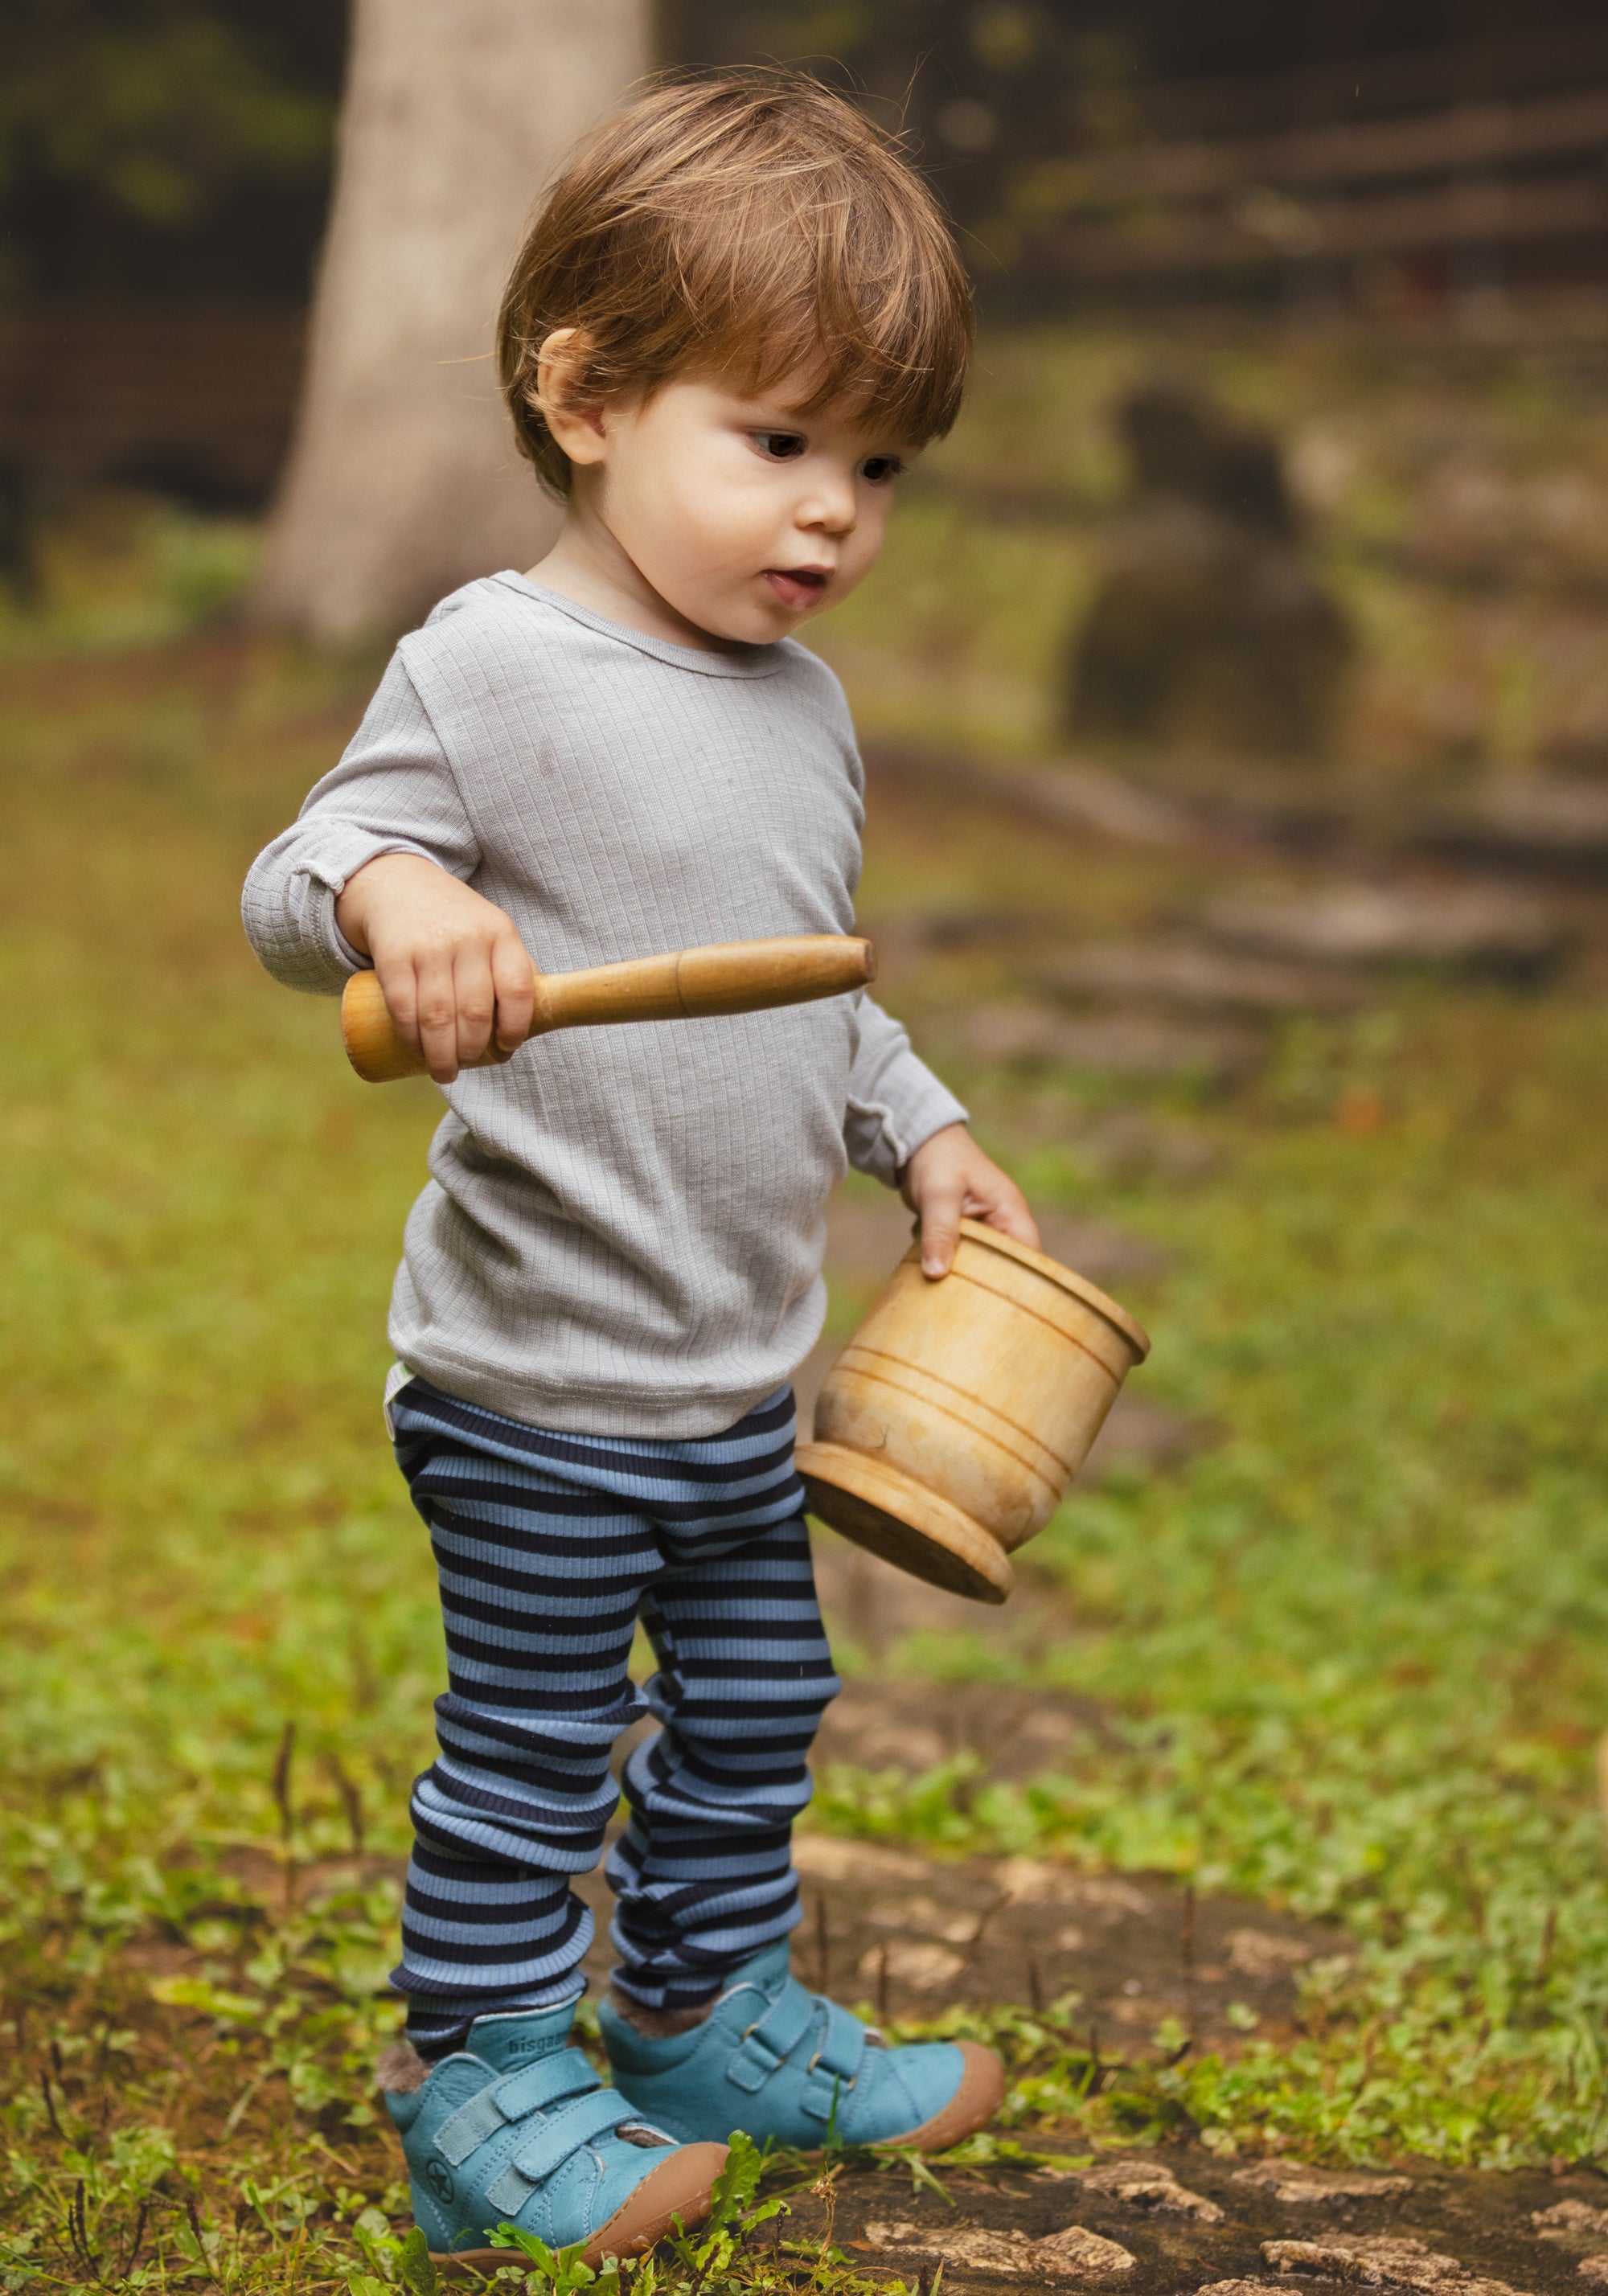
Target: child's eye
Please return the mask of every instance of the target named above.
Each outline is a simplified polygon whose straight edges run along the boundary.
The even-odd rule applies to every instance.
[[[759,451],[770,458],[782,461],[795,459],[805,452],[807,442],[801,435],[784,431],[762,430],[751,434]]]
[[[898,457],[891,455],[882,455],[868,458],[861,466],[862,474],[867,481],[874,485],[889,483],[903,473],[906,466]]]

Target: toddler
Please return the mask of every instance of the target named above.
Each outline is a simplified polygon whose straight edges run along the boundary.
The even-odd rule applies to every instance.
[[[488,2230],[506,2220],[597,2258],[641,2251],[675,2217],[698,2219],[733,2129],[785,2143],[952,2144],[986,2121],[1003,2095],[998,2060],[973,2044],[895,2048],[790,1975],[788,1938],[800,1915],[790,1831],[810,1792],[806,1756],[836,1683],[814,1590],[788,1379],[821,1329],[825,1203],[848,1163],[901,1189],[919,1217],[923,1269],[945,1275],[963,1213],[1036,1243],[1028,1208],[895,1022],[863,995],[728,1018],[569,1033],[530,1042],[531,976],[703,942],[852,931],[862,819],[862,770],[839,683],[794,633],[851,591],[875,562],[899,471],[956,417],[971,335],[968,291],[931,194],[885,136],[816,82],[746,76],[660,86],[599,131],[550,194],[519,254],[499,324],[500,373],[521,448],[566,509],[559,541],[537,568],[470,582],[401,642],[350,747],[250,872],[243,908],[252,945],[280,980],[325,993],[372,964],[391,1015],[447,1099],[392,1294],[387,1420],[439,1565],[450,1686],[437,1703],[439,1756],[416,1784],[398,1988],[408,1999],[407,2035],[381,2067],[431,2252],[495,2263]],[[625,1766],[628,1824],[608,1857],[618,1965],[599,2013],[612,2087],[568,2042],[593,1920],[569,1883],[596,1863],[618,1799],[608,1764],[617,1736],[650,1713],[658,1725]],[[627,1671],[638,1620],[657,1662],[641,1691]]]

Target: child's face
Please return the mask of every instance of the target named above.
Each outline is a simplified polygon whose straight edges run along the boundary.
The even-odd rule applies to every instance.
[[[850,593],[874,564],[881,548],[898,473],[914,458],[910,447],[827,410],[806,415],[797,411],[808,386],[796,381],[759,398],[742,397],[718,380],[674,378],[645,398],[563,416],[554,426],[574,466],[577,508],[599,519],[641,577],[685,621],[720,640],[762,644],[787,636]]]

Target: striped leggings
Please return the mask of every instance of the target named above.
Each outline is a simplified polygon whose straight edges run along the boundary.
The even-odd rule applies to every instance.
[[[715,1995],[733,1970],[789,1931],[800,1918],[790,1828],[811,1792],[806,1759],[825,1708],[839,1689],[819,1612],[793,1456],[794,1400],[784,1388],[721,1436],[676,1441],[549,1434],[450,1398],[415,1378],[391,1403],[397,1455],[431,1539],[440,1577],[449,1690],[436,1702],[438,1757],[412,1792],[414,1839],[403,1915],[403,1957],[390,1981],[409,1998],[408,2034],[427,2054],[439,2053],[476,2014],[559,2003],[577,1996],[595,1923],[567,1879],[595,1866],[618,1798],[608,1762],[617,1735],[650,1712],[661,1726],[631,1752],[623,1777],[629,1821],[608,1858],[619,1988],[648,2007],[688,2008]],[[642,1691],[627,1670],[639,1617],[658,1667]]]

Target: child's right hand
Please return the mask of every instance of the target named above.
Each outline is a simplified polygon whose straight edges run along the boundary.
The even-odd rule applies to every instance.
[[[494,1036],[500,1049],[512,1052],[529,1035],[534,1005],[532,962],[507,914],[437,865],[414,854],[381,854],[353,874],[335,902],[335,921],[351,947],[372,958],[388,1010],[399,1037],[423,1056],[432,1079],[445,1086],[485,1053]]]

